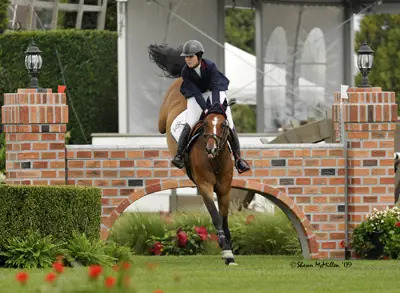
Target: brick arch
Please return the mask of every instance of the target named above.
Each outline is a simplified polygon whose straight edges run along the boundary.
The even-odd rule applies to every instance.
[[[233,179],[232,184],[232,188],[235,188],[254,191],[266,197],[279,207],[288,217],[293,224],[299,236],[303,255],[306,258],[318,258],[318,246],[309,221],[302,211],[286,193],[278,189],[265,184],[243,179]],[[125,209],[138,200],[146,195],[165,190],[187,187],[195,187],[192,181],[186,179],[184,180],[175,179],[173,180],[167,180],[160,183],[149,185],[139,189],[131,194],[118,205],[107,218],[102,219],[101,228],[101,239],[105,240],[108,236],[110,230],[112,226]]]

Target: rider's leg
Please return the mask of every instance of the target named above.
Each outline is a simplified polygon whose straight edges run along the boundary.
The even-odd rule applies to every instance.
[[[179,138],[178,142],[177,153],[175,157],[173,158],[172,163],[175,166],[180,169],[184,167],[184,160],[183,155],[188,142],[191,129],[192,129],[197,122],[202,112],[202,110],[196,101],[194,97],[190,97],[192,98],[187,99],[186,123]]]
[[[235,129],[231,111],[230,106],[228,106],[225,112],[229,123],[230,130],[230,137],[229,141],[232,148],[232,151],[235,158],[235,166],[239,173],[242,173],[250,170],[250,167],[247,162],[243,159],[241,157],[240,145],[236,130]],[[226,98],[225,92],[220,92],[221,99],[221,103],[223,103]]]

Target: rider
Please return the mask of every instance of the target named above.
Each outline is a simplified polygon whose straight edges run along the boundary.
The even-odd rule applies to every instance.
[[[178,143],[177,153],[172,162],[177,168],[184,168],[184,163],[183,154],[189,139],[189,135],[191,130],[198,121],[203,111],[207,113],[208,109],[207,104],[207,99],[213,98],[210,104],[219,103],[223,104],[226,99],[226,91],[228,88],[229,80],[223,74],[219,72],[215,64],[211,61],[202,58],[204,51],[203,45],[198,40],[189,40],[183,46],[181,56],[184,56],[186,64],[183,68],[181,74],[183,81],[180,91],[187,100],[187,104],[186,123],[179,138]],[[240,146],[238,137],[234,125],[230,107],[227,105],[226,114],[231,132],[231,137],[230,142],[235,159],[235,165],[239,173],[242,173],[250,170],[248,163],[240,157]]]

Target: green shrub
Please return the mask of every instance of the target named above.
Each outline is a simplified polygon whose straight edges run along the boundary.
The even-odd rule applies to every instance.
[[[281,210],[276,210],[274,215],[266,214],[251,214],[247,212],[241,213],[236,213],[231,222],[230,229],[233,241],[233,245],[234,251],[238,254],[257,254],[280,255],[293,255],[300,254],[301,250],[297,233],[292,224]]]
[[[129,247],[123,246],[120,245],[112,241],[109,241],[105,243],[105,245],[104,250],[107,255],[113,258],[118,262],[122,262],[123,261],[127,262],[131,261],[132,257],[131,249]]]
[[[125,213],[115,222],[109,236],[109,240],[113,241],[123,246],[130,247],[134,254],[146,254],[148,250],[147,240],[152,236],[159,237],[164,236],[164,231],[166,226],[165,222],[160,220],[160,216],[156,214],[136,213]]]
[[[8,240],[4,248],[0,253],[4,258],[6,267],[23,268],[43,268],[50,267],[55,260],[57,255],[61,253],[60,244],[54,244],[51,234],[44,237],[37,231],[33,232],[29,231],[25,237],[14,237]]]
[[[91,133],[100,132],[118,132],[118,106],[117,95],[118,91],[117,76],[117,32],[90,30],[52,30],[50,31],[33,31],[11,32],[0,35],[0,105],[3,105],[3,94],[16,92],[17,88],[27,88],[30,78],[24,65],[24,54],[33,37],[42,52],[43,64],[38,80],[41,87],[57,90],[57,86],[63,84],[62,76],[56,52],[58,51],[68,89],[67,103],[71,106],[71,100],[82,125],[84,135],[82,134],[73,110],[70,109],[68,128],[71,132],[71,143],[89,143]]]
[[[94,264],[111,265],[116,259],[110,256],[105,253],[105,247],[103,241],[95,239],[88,239],[84,233],[78,233],[74,232],[72,238],[65,247],[66,249],[64,254],[67,262],[74,266],[79,265],[86,266]]]
[[[221,253],[218,245],[213,241],[209,241],[215,230],[208,213],[177,213],[170,216],[164,216],[156,214],[132,213],[125,213],[115,223],[110,234],[110,239],[120,244],[130,247],[135,254],[146,254],[150,252],[154,254],[194,254],[198,253],[209,254]],[[251,214],[247,212],[235,213],[229,217],[229,224],[235,252],[239,254],[301,254],[301,249],[297,233],[287,217],[281,211],[277,211],[275,215],[257,213]],[[194,230],[195,226],[207,228],[207,241],[199,241],[198,236]],[[184,231],[188,239],[187,246],[179,247],[177,240],[177,234],[180,230]],[[255,220],[249,221],[249,217]]]
[[[52,235],[55,240],[65,242],[71,239],[73,231],[77,231],[81,233],[85,233],[89,238],[98,239],[100,234],[101,196],[101,191],[97,188],[88,188],[69,186],[11,186],[2,184],[0,187],[0,248],[9,239],[15,237],[23,237],[27,234],[29,230],[38,231],[43,235]]]
[[[367,219],[354,229],[352,237],[352,242],[351,247],[362,257],[367,257],[369,252],[375,248],[373,237],[379,236],[378,240],[384,245],[383,255],[395,259],[400,259],[400,210],[396,205],[395,207],[381,211],[374,209],[372,213],[367,215]]]

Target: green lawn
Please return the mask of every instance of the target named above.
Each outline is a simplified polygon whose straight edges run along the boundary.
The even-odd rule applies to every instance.
[[[351,267],[343,268],[343,261],[337,260],[331,261],[340,267],[328,267],[320,268],[315,266],[315,261],[305,260],[304,264],[311,265],[315,267],[302,268],[292,267],[294,262],[302,260],[293,257],[279,256],[236,256],[238,266],[226,267],[218,256],[151,257],[141,256],[134,256],[132,276],[136,292],[153,293],[155,289],[162,289],[165,293],[194,292],[239,292],[243,293],[250,292],[341,292],[399,292],[400,284],[399,272],[400,262],[387,260],[375,261],[368,261],[362,260],[352,261]],[[0,269],[0,292],[39,292],[38,288],[44,283],[44,276],[51,269],[43,270],[28,270],[30,276],[29,285],[23,291],[15,279],[15,273],[20,270],[8,269]],[[63,275],[63,281],[72,284],[77,284],[81,280],[87,280],[87,268],[68,269]],[[155,268],[149,269],[148,263],[156,264]],[[45,292],[60,292],[55,290]]]

